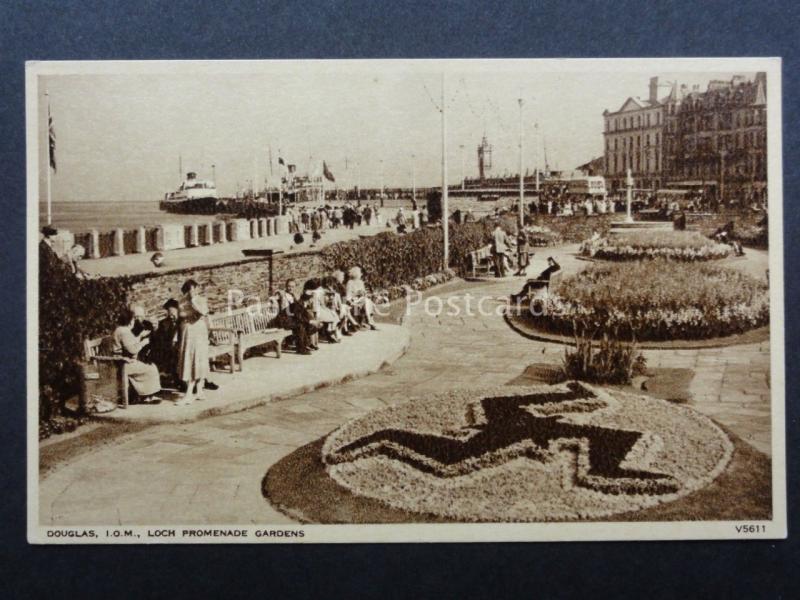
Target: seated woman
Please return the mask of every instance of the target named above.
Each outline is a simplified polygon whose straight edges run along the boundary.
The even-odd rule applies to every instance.
[[[316,321],[320,322],[320,332],[324,335],[333,343],[341,341],[341,337],[339,333],[339,316],[327,306],[327,291],[319,279],[313,278],[306,282],[303,290],[307,291],[312,303],[312,313]]]
[[[368,296],[366,288],[362,279],[362,272],[360,268],[356,266],[351,268],[348,273],[349,277],[345,287],[346,291],[345,299],[352,311],[353,317],[357,320],[363,319],[372,330],[377,330],[373,320],[374,310],[374,305],[372,301]]]
[[[350,331],[351,327],[358,327],[358,322],[353,318],[351,308],[343,299],[346,292],[343,282],[344,280],[344,272],[337,271],[332,275],[325,277],[322,282],[327,292],[327,306],[339,317],[339,330],[342,335],[353,335]]]
[[[139,352],[149,344],[150,331],[143,330],[137,334],[133,333],[135,318],[133,311],[126,307],[121,313],[117,321],[118,325],[112,336],[112,352],[116,355],[125,357],[128,363],[126,369],[129,382],[138,396],[140,403],[149,404],[157,404],[162,401],[155,395],[161,390],[160,379],[158,369],[155,365],[142,362],[138,358]]]

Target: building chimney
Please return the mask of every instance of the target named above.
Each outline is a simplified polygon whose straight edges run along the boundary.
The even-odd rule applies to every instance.
[[[658,98],[658,82],[659,78],[657,77],[651,77],[649,81],[649,102],[653,103],[657,102]]]

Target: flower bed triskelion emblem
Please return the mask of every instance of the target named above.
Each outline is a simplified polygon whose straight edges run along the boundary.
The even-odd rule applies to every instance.
[[[555,386],[519,387],[509,386],[485,390],[453,391],[378,411],[345,424],[327,437],[321,454],[329,476],[355,494],[375,499],[395,508],[468,521],[534,521],[591,519],[626,512],[676,500],[711,483],[727,467],[733,448],[731,441],[712,421],[689,408],[647,397],[572,382]]]

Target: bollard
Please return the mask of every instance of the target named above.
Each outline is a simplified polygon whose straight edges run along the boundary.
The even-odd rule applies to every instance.
[[[286,216],[279,216],[275,218],[274,233],[278,235],[289,233],[289,218]]]
[[[249,223],[250,238],[255,239],[259,237],[258,227],[258,223],[257,219],[252,219]]]
[[[146,231],[145,227],[141,226],[137,229],[136,248],[136,252],[141,254],[146,252]]]
[[[210,246],[213,242],[213,222],[208,222],[202,225],[205,229],[205,244]]]
[[[267,218],[259,218],[258,223],[259,237],[265,237],[268,235],[267,226]]]
[[[190,246],[195,247],[199,246],[199,227],[197,223],[192,223],[190,226]]]
[[[250,222],[245,219],[233,219],[231,222],[231,241],[241,241],[250,239]]]
[[[273,236],[276,235],[276,219],[274,218],[268,218],[267,221],[267,231],[269,236]]]
[[[113,255],[118,256],[124,255],[124,230],[121,228],[117,228],[114,230],[113,245]]]
[[[86,250],[89,254],[89,258],[100,258],[99,237],[99,232],[95,229],[90,230],[90,248]]]
[[[226,222],[218,222],[217,224],[219,232],[219,243],[223,243],[227,242],[227,231]]]

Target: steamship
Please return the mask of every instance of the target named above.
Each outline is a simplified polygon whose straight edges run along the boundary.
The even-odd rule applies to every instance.
[[[225,202],[219,199],[214,181],[198,179],[196,172],[188,172],[185,179],[176,191],[165,194],[163,199],[160,203],[160,208],[168,212],[198,214],[212,214],[222,209]]]

